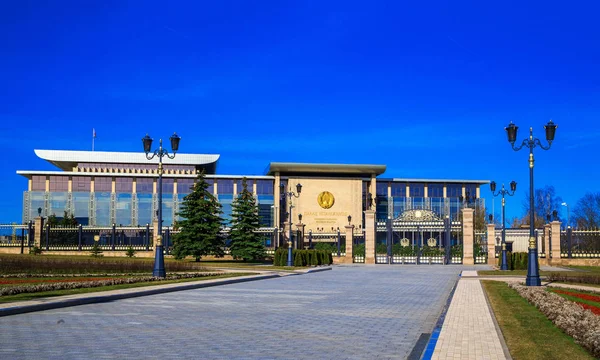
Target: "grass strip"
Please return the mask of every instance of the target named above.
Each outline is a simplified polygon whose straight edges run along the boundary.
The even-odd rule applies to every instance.
[[[558,360],[567,359],[571,360],[588,359],[594,359],[587,351],[574,342],[572,338],[561,331],[543,314],[504,282],[490,281],[482,281],[494,313],[513,359],[549,360],[554,359]]]
[[[99,292],[122,289],[148,287],[175,283],[179,283],[197,281],[202,281],[214,279],[220,279],[251,275],[248,273],[226,273],[226,274],[202,277],[198,278],[191,278],[172,280],[168,280],[152,282],[144,282],[128,284],[123,284],[108,286],[62,290],[51,291],[31,293],[23,293],[15,295],[9,295],[0,297],[0,303],[6,303],[20,301],[32,300],[42,298],[78,294]]]
[[[498,270],[478,270],[477,272],[479,276],[526,276],[527,274],[527,270],[508,270],[504,271]],[[549,274],[550,274],[550,272],[540,271],[540,276],[545,276]]]

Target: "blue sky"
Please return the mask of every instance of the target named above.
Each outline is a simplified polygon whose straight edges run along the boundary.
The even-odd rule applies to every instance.
[[[572,205],[588,191],[600,191],[596,144],[600,138],[600,53],[597,3],[590,1],[471,2],[325,1],[19,1],[2,3],[0,14],[3,53],[0,57],[0,139],[3,157],[0,178],[0,223],[20,221],[26,179],[15,174],[16,170],[53,170],[53,166],[35,156],[33,149],[91,150],[92,128],[97,130],[96,151],[141,151],[141,137],[168,138],[175,130],[181,137],[181,153],[220,153],[219,174],[262,174],[270,161],[385,164],[389,168],[384,177],[479,179],[519,183],[518,193],[506,203],[508,216],[520,215],[529,177],[526,151],[512,152],[503,128],[512,120],[520,127],[519,142],[533,125],[535,135],[544,138],[543,125],[551,118],[559,125],[551,151],[536,150],[535,187],[554,185],[559,196]],[[493,205],[487,185],[481,193]]]

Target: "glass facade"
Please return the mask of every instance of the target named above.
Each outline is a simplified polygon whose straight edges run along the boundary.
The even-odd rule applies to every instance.
[[[110,226],[113,224],[127,226],[142,226],[152,223],[158,213],[157,177],[138,177],[134,174],[106,175],[99,176],[49,175],[45,176],[31,175],[30,191],[24,193],[24,200],[29,202],[25,205],[24,222],[34,219],[38,214],[38,208],[42,208],[42,216],[55,215],[62,218],[65,211],[74,215],[80,225]],[[434,211],[441,217],[448,216],[458,221],[461,207],[459,198],[463,193],[472,196],[477,194],[480,184],[406,181],[379,178],[376,182],[375,199],[376,220],[383,221],[390,217],[396,218],[406,211],[413,209],[426,209]],[[262,178],[247,178],[248,190],[253,191],[257,202],[260,224],[265,227],[275,226],[276,211],[280,211],[280,219],[286,219],[286,202],[274,197],[274,180]],[[163,226],[172,226],[173,222],[178,219],[177,213],[186,196],[193,190],[195,179],[190,177],[183,178],[163,177],[162,188],[163,195],[162,202]],[[205,180],[209,186],[208,191],[216,196],[221,205],[225,222],[229,224],[234,199],[242,190],[242,178],[220,178],[214,175]],[[366,209],[369,181],[365,179],[362,186],[362,208]],[[287,186],[287,179],[281,179],[281,183]],[[234,185],[238,193],[234,194]]]

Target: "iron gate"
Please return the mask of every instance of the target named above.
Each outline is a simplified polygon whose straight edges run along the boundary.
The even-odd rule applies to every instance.
[[[376,263],[395,264],[462,264],[462,224],[458,221],[452,221],[448,218],[444,219],[439,218],[436,213],[430,210],[410,210],[403,212],[398,218],[377,223],[376,246]]]

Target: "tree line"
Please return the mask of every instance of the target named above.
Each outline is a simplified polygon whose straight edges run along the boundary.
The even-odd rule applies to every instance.
[[[600,192],[588,192],[573,205],[569,203],[569,208],[562,204],[564,203],[561,197],[557,195],[554,186],[547,186],[540,188],[534,190],[534,224],[536,228],[541,228],[546,223],[548,219],[561,221],[565,227],[569,225],[577,228],[588,229],[600,228]],[[525,227],[529,227],[530,221],[530,194],[528,190],[524,195],[522,202],[522,208],[523,212],[521,216],[517,216],[510,219],[506,219],[506,225],[514,228]],[[501,224],[500,216],[495,215],[496,223]],[[557,217],[553,218],[555,210]]]
[[[174,228],[180,232],[173,234],[173,248],[172,253],[176,259],[182,259],[190,255],[198,262],[203,256],[212,255],[218,257],[223,257],[227,239],[229,239],[229,250],[233,258],[253,261],[265,258],[265,250],[262,236],[254,231],[260,227],[260,220],[258,212],[258,205],[252,193],[248,189],[246,178],[242,179],[242,190],[233,201],[229,233],[227,234],[222,231],[225,226],[225,221],[222,216],[222,206],[214,195],[208,191],[209,186],[202,171],[198,176],[191,193],[184,197],[180,210],[177,214],[182,219],[175,222]]]

